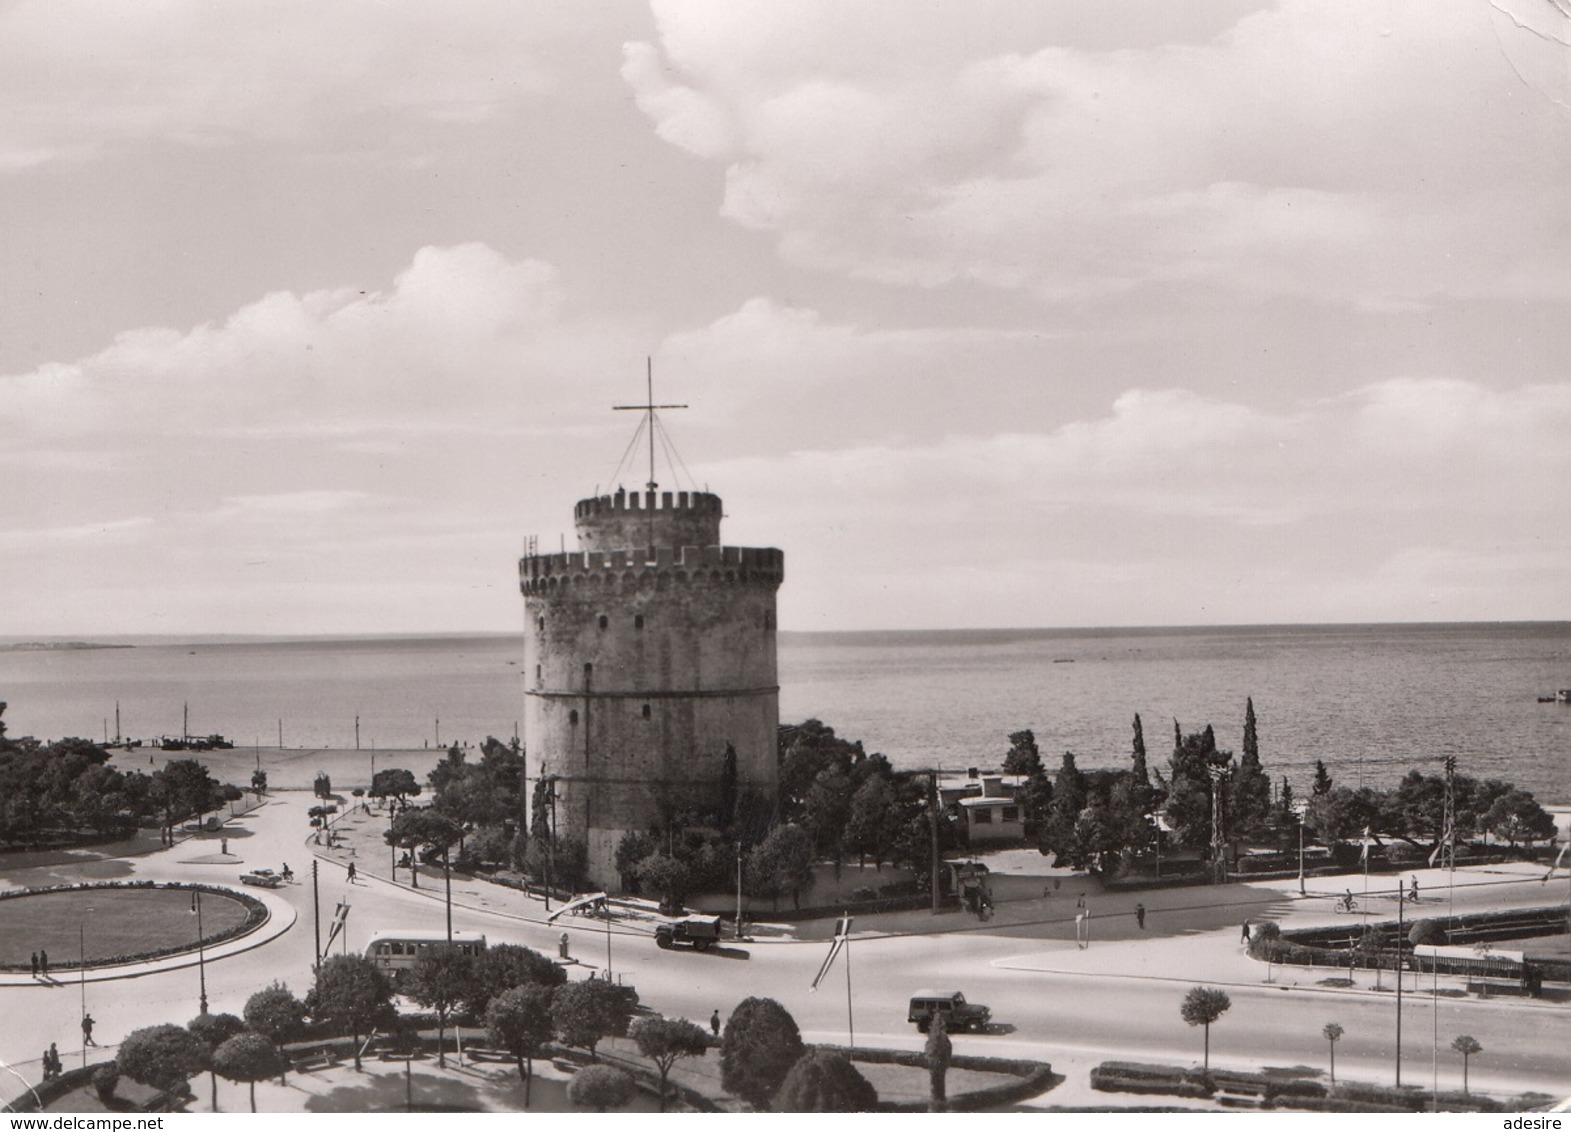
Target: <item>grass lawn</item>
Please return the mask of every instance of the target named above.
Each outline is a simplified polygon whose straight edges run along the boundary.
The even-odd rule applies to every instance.
[[[0,907],[0,966],[28,969],[31,954],[41,949],[49,953],[52,972],[77,963],[80,939],[88,962],[184,946],[197,948],[197,918],[191,911],[190,891],[154,889],[89,889],[44,893],[8,899]],[[207,891],[202,898],[201,927],[207,938],[230,929],[246,920],[246,908],[239,900]]]

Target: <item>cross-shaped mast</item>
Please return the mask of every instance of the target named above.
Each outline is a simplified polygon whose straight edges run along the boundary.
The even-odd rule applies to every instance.
[[[655,481],[655,451],[654,447],[655,411],[659,409],[684,409],[690,406],[683,404],[654,404],[652,397],[652,358],[646,357],[646,403],[641,405],[624,405],[612,406],[615,411],[639,411],[647,413],[646,425],[648,433],[649,459],[649,480],[646,485],[648,491],[653,492],[659,486]]]

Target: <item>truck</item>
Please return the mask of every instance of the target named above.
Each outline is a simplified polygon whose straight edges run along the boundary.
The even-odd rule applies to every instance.
[[[668,919],[656,926],[655,942],[661,949],[670,949],[680,944],[689,945],[699,952],[706,951],[720,940],[720,918],[716,916],[687,915],[689,916]]]
[[[917,1025],[919,1032],[927,1033],[935,1016],[943,1016],[948,1033],[969,1029],[981,1032],[990,1022],[990,1009],[984,1005],[968,1003],[962,992],[947,990],[920,990],[911,996],[907,1020]]]

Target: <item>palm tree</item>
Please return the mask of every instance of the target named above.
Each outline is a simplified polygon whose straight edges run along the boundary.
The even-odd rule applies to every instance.
[[[1344,1035],[1344,1029],[1338,1023],[1332,1022],[1325,1025],[1322,1031],[1323,1035],[1330,1044],[1330,1083],[1335,1086],[1335,1044]]]
[[[1472,1055],[1482,1052],[1483,1048],[1479,1042],[1470,1035],[1460,1035],[1453,1040],[1450,1047],[1457,1052],[1461,1053],[1464,1059],[1464,1095],[1468,1094],[1468,1072],[1469,1060]]]

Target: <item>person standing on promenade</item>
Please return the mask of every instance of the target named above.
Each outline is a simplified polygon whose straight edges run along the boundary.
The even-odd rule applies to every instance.
[[[93,1029],[96,1022],[90,1014],[84,1014],[81,1022],[81,1026],[84,1046],[98,1046],[93,1037]]]
[[[1138,928],[1143,931],[1145,927],[1146,910],[1143,903],[1137,903],[1135,910]]]
[[[357,872],[355,862],[350,862],[347,867],[347,875],[348,883],[355,884]]]
[[[710,1021],[710,1025],[714,1036],[718,1038],[721,1033],[721,1021],[717,1007],[712,1014]]]
[[[47,979],[48,975],[48,960],[47,951],[41,949],[39,953],[39,960],[40,972],[43,977]]]
[[[49,1061],[50,1075],[56,1077],[60,1076],[63,1071],[63,1066],[58,1051],[56,1042],[51,1042],[47,1054]]]
[[[31,975],[35,980],[39,974],[39,961],[38,954],[36,951],[31,954]]]

